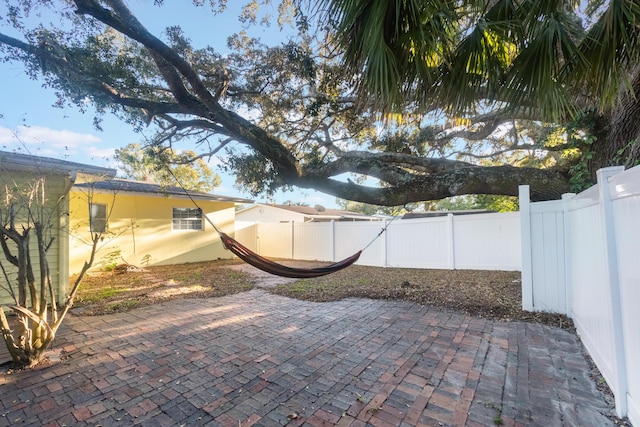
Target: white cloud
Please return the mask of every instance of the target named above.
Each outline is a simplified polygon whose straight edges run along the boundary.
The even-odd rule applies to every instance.
[[[326,207],[335,205],[335,200],[336,199],[332,200],[330,198],[323,195],[320,195],[320,193],[316,193],[316,194],[308,196],[304,198],[304,202],[305,202],[310,205],[321,205]]]
[[[58,130],[40,126],[19,126],[13,129],[0,126],[0,150],[13,151],[34,155],[94,164],[103,164],[113,157],[114,149],[105,146],[101,139],[93,134],[76,132],[68,130]]]
[[[37,126],[18,126],[17,128],[11,129],[4,127],[0,127],[0,144],[22,144],[28,147],[31,146],[43,145],[51,149],[64,149],[68,150],[81,148],[89,144],[97,144],[101,142],[101,139],[92,134],[84,133],[79,133],[67,130],[58,130]]]
[[[116,162],[112,160],[115,153],[115,148],[103,148],[92,146],[90,146],[85,148],[86,153],[93,158],[98,158],[107,159],[113,163]]]

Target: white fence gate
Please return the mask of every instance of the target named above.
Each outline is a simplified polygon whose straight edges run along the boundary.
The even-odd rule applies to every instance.
[[[524,309],[565,313],[572,318],[585,346],[615,395],[616,411],[619,416],[628,416],[633,424],[640,425],[640,365],[637,361],[640,349],[640,166],[623,172],[623,168],[613,167],[598,171],[598,184],[579,194],[566,194],[561,201],[529,203],[528,187],[521,187],[520,197],[523,263],[522,270]]]
[[[371,266],[411,268],[503,270],[521,270],[520,215],[516,213],[495,213],[402,220],[396,220],[390,223],[377,222],[265,223],[237,225],[236,238],[244,245],[267,257],[304,260],[313,260],[334,262],[343,259],[368,246],[359,259],[358,264]],[[389,228],[377,238],[376,237],[387,224]]]

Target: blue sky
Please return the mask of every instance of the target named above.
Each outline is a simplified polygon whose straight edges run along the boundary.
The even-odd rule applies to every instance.
[[[130,143],[144,142],[144,136],[134,132],[130,126],[108,115],[104,116],[101,132],[93,127],[93,114],[91,110],[84,114],[73,108],[53,108],[56,98],[53,90],[43,88],[40,82],[29,79],[21,63],[0,63],[0,78],[3,87],[0,99],[0,150],[9,151],[19,150],[30,154],[70,160],[94,165],[116,167],[112,157],[114,149],[123,147]],[[194,8],[189,0],[166,0],[163,8],[153,7],[153,0],[133,0],[128,3],[140,21],[157,36],[168,25],[180,25],[196,47],[203,47],[208,44],[221,52],[225,51],[227,37],[243,28],[237,20],[239,5],[245,3],[237,0],[230,0],[228,10],[220,15],[214,15],[205,8]],[[302,202],[312,205],[319,204],[329,207],[335,207],[335,197],[309,190],[297,190],[275,196],[275,203],[281,203],[285,201]],[[218,194],[251,198],[249,194],[240,192],[232,186],[236,177],[224,174],[217,168],[215,158],[209,166],[222,177],[222,185],[213,191]],[[275,25],[269,28],[254,27],[247,30],[251,35],[260,37],[267,44],[275,44],[286,40],[286,33],[280,31]],[[256,201],[266,201],[257,197]]]

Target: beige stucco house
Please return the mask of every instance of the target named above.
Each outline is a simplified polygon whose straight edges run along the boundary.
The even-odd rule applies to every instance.
[[[30,199],[34,207],[39,206],[42,200],[42,216],[47,219],[47,239],[52,242],[47,254],[47,259],[50,269],[52,286],[57,296],[58,301],[62,301],[67,293],[69,273],[68,266],[69,249],[68,245],[69,225],[69,192],[73,184],[83,182],[101,177],[111,177],[115,175],[115,170],[56,159],[17,153],[0,151],[0,216],[3,228],[9,226],[10,212],[14,212],[16,221],[25,224],[26,204]],[[0,290],[0,303],[10,303],[14,300],[10,295],[10,288],[15,286],[16,269],[7,259],[6,255],[0,251],[0,260],[10,282],[2,275]],[[37,246],[33,231],[30,235],[30,247],[33,252]],[[8,249],[12,254],[15,250],[14,243],[9,240]],[[20,225],[15,228],[21,230]]]
[[[90,238],[91,230],[98,231],[105,230],[105,236],[99,247],[96,259],[96,268],[105,267],[118,263],[127,263],[141,267],[149,265],[163,265],[233,258],[232,254],[224,248],[217,234],[207,220],[205,216],[224,232],[233,236],[235,229],[235,208],[237,204],[251,203],[251,200],[191,191],[187,194],[183,189],[176,187],[163,187],[154,183],[117,179],[106,180],[75,185],[71,191],[70,273],[74,274],[81,269]]]

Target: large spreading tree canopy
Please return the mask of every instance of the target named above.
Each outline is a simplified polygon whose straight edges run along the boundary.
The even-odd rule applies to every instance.
[[[514,129],[531,121],[552,123],[563,132],[563,140],[578,149],[579,161],[572,164],[574,181],[579,182],[585,174],[593,176],[598,168],[616,164],[634,165],[640,162],[637,92],[640,87],[640,50],[638,44],[640,29],[640,1],[577,1],[499,0],[495,1],[401,0],[320,0],[317,4],[327,5],[323,17],[334,25],[334,42],[344,50],[344,62],[353,75],[357,75],[360,94],[370,99],[384,111],[393,111],[413,104],[418,111],[445,110],[450,116],[482,127],[486,136],[511,120]],[[556,135],[546,136],[539,148],[558,151]]]
[[[5,60],[23,62],[31,76],[41,79],[58,94],[61,103],[75,104],[81,109],[91,102],[99,113],[112,112],[136,127],[151,126],[158,131],[152,142],[159,150],[189,142],[197,144],[199,157],[222,155],[242,186],[255,194],[293,187],[312,188],[343,199],[388,206],[465,194],[517,195],[519,184],[530,184],[533,199],[556,198],[571,188],[571,183],[586,183],[595,168],[633,157],[636,126],[622,106],[636,101],[631,90],[637,83],[636,24],[638,15],[636,2],[614,2],[593,8],[583,20],[571,2],[551,1],[498,2],[413,0],[323,1],[313,5],[281,1],[283,16],[292,9],[299,36],[284,44],[268,47],[242,33],[229,36],[227,44],[233,53],[222,55],[211,47],[195,48],[181,27],[169,27],[161,34],[152,34],[121,0],[29,1],[16,6],[5,0],[8,15],[0,23],[0,53]],[[60,26],[42,23],[31,26],[34,9],[42,7],[60,16]],[[245,9],[242,19],[251,21],[255,0]],[[615,145],[607,138],[614,132],[625,133]],[[598,30],[616,37],[594,37]],[[223,5],[225,1],[211,2],[212,8]],[[608,68],[604,75],[592,71]]]

